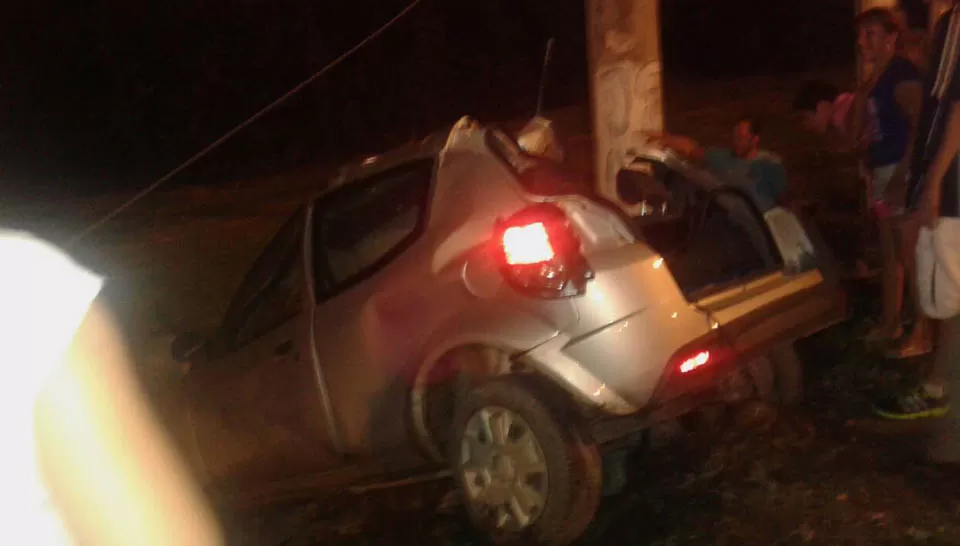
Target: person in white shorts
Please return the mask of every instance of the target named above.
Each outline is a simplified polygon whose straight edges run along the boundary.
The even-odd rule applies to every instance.
[[[931,56],[924,86],[924,103],[918,128],[907,193],[907,206],[918,225],[933,228],[941,218],[960,218],[960,13],[954,0],[951,9],[940,17],[933,35]],[[944,463],[955,468],[960,467],[960,416],[951,403],[952,394],[960,391],[960,315],[940,321],[936,354],[928,375],[907,391],[877,400],[874,405],[875,411],[888,418],[897,419],[935,418],[926,448],[926,455],[933,463]]]

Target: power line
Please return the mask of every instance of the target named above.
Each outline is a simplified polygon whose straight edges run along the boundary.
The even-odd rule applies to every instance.
[[[414,9],[423,0],[413,0],[410,4],[381,26],[353,47],[342,54],[321,69],[245,120],[201,150],[193,156],[186,160],[126,201],[67,241],[67,246],[73,245],[120,214],[132,205],[221,145],[235,135],[284,102],[330,70],[338,65],[378,37]]]

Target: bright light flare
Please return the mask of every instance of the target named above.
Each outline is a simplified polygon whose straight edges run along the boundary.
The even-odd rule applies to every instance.
[[[538,222],[532,224],[507,228],[503,235],[503,246],[507,263],[511,265],[524,265],[535,264],[549,261],[553,259],[555,255],[549,236],[543,223]]]
[[[682,363],[680,367],[680,373],[688,373],[705,365],[710,362],[710,353],[707,351],[703,351]]]

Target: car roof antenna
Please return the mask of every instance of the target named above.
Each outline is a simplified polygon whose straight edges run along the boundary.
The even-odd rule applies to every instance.
[[[552,37],[547,40],[545,53],[542,66],[539,84],[535,117],[540,117],[542,113],[548,71],[550,63],[552,59],[553,47],[556,39]]]
[[[553,128],[553,122],[542,115],[548,69],[552,56],[555,40],[552,36],[547,42],[539,85],[535,115],[521,130],[517,138],[518,143],[523,150],[532,155],[537,155],[561,162],[564,160],[565,153],[557,138]]]

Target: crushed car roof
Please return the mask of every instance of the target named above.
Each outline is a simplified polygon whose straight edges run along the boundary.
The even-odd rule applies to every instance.
[[[348,163],[341,168],[329,189],[335,188],[359,178],[365,178],[417,159],[433,157],[441,153],[445,148],[471,136],[475,132],[483,129],[479,123],[468,116],[464,116],[454,124],[445,129],[439,130],[421,139],[413,141],[383,153]]]

